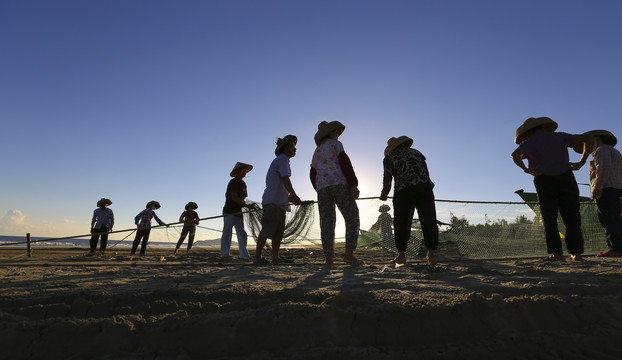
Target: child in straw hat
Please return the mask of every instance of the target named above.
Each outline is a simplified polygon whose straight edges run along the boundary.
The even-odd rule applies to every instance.
[[[558,211],[562,218],[566,229],[565,241],[571,260],[582,260],[581,255],[584,251],[584,241],[581,229],[581,220],[579,200],[579,190],[574,175],[572,171],[580,169],[586,160],[591,148],[591,137],[584,135],[573,135],[563,132],[555,132],[559,124],[547,117],[534,118],[530,117],[516,130],[515,141],[519,146],[511,155],[515,164],[528,174],[533,175],[544,229],[547,251],[551,255],[543,259],[547,261],[554,261],[565,260],[563,253],[557,222]],[[577,163],[570,163],[567,147],[581,146],[583,150],[581,160]],[[524,163],[524,159],[528,160],[528,168]]]
[[[344,219],[346,228],[346,249],[343,261],[348,264],[355,265],[364,263],[353,256],[357,246],[360,225],[359,210],[355,200],[359,197],[358,181],[349,158],[345,152],[342,143],[337,140],[346,127],[338,121],[327,122],[323,120],[318,126],[318,130],[314,138],[317,147],[313,155],[310,172],[311,182],[318,195],[318,207],[320,218],[321,236],[323,249],[326,259],[325,266],[334,266],[335,224],[336,220],[335,205],[338,207]]]
[[[146,208],[135,217],[135,223],[138,227],[131,251],[130,256],[134,256],[139,244],[142,242],[140,253],[141,256],[145,255],[146,250],[151,228],[151,220],[155,219],[159,225],[164,225],[168,227],[165,223],[158,218],[154,211],[155,210],[161,208],[159,202],[151,200],[146,204]]]
[[[253,165],[237,162],[230,173],[231,179],[228,184],[225,195],[226,200],[223,209],[223,216],[224,224],[221,239],[221,248],[220,257],[230,257],[230,251],[232,235],[232,228],[235,228],[237,236],[239,249],[239,254],[240,258],[250,260],[250,256],[247,249],[247,234],[244,228],[242,207],[253,208],[255,204],[246,204],[245,199],[248,196],[246,183],[242,179],[253,169]]]
[[[114,215],[112,210],[108,208],[112,203],[110,199],[102,198],[97,203],[97,209],[94,210],[91,225],[91,233],[93,234],[90,240],[90,249],[89,256],[93,256],[95,253],[100,236],[101,236],[101,243],[100,250],[102,254],[105,252],[107,246],[108,232],[112,231],[114,223]]]
[[[291,262],[290,260],[279,258],[279,252],[281,243],[284,233],[286,217],[286,212],[289,211],[289,202],[299,206],[302,202],[294,190],[290,180],[291,173],[290,162],[290,158],[294,157],[296,153],[297,136],[292,135],[286,135],[285,137],[277,139],[275,153],[276,157],[272,162],[266,175],[266,187],[263,194],[262,201],[263,212],[261,220],[261,224],[262,228],[257,238],[256,243],[255,264],[264,264],[268,262],[260,256],[268,238],[272,239],[272,263]]]
[[[385,156],[383,162],[384,171],[383,180],[383,188],[380,196],[380,200],[386,201],[394,178],[395,184],[393,199],[394,211],[395,245],[398,251],[398,256],[390,262],[396,264],[406,264],[406,253],[408,242],[410,238],[411,228],[415,208],[417,211],[427,252],[426,258],[429,264],[434,264],[436,261],[434,253],[438,246],[439,238],[433,189],[434,185],[430,178],[425,156],[415,149],[411,149],[414,140],[406,136],[402,136],[398,138],[392,137],[387,142],[387,146],[384,152]]]
[[[190,202],[185,205],[185,211],[181,215],[178,222],[184,222],[184,223],[180,237],[176,245],[173,255],[176,255],[178,250],[181,246],[187,235],[189,236],[188,239],[187,252],[189,252],[192,247],[196,231],[196,227],[199,223],[199,214],[195,211],[198,207],[198,204],[194,202]]]
[[[605,229],[606,240],[609,250],[598,255],[600,257],[622,257],[622,206],[620,198],[622,194],[622,155],[614,147],[617,143],[617,138],[610,132],[606,130],[593,130],[582,134],[592,137],[594,143],[592,153],[592,159],[589,164],[589,175],[592,198],[596,203],[597,215],[600,223]],[[580,154],[583,149],[579,146],[573,149]]]

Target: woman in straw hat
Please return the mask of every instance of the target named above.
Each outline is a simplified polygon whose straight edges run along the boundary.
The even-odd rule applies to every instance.
[[[247,250],[247,234],[244,228],[242,209],[244,207],[249,208],[253,208],[254,204],[247,204],[245,200],[247,196],[247,188],[246,184],[243,180],[247,173],[254,169],[252,165],[240,162],[237,162],[230,173],[231,179],[228,184],[225,194],[226,201],[223,210],[223,216],[224,224],[221,239],[221,257],[230,257],[230,252],[232,236],[232,230],[235,226],[238,242],[240,258],[250,260],[250,256]]]
[[[263,212],[261,220],[261,224],[262,228],[257,238],[256,243],[255,264],[264,264],[268,262],[260,256],[268,238],[272,240],[272,263],[291,262],[290,260],[279,258],[279,252],[281,243],[284,233],[286,217],[286,212],[289,211],[289,202],[299,206],[302,202],[294,190],[290,180],[291,173],[290,162],[290,158],[294,157],[296,153],[297,136],[292,135],[286,135],[285,137],[277,139],[275,153],[276,157],[271,163],[266,176],[266,187],[263,194],[262,201]]]
[[[381,237],[381,243],[384,248],[392,248],[394,245],[394,239],[392,226],[393,224],[393,220],[390,214],[388,213],[391,209],[388,205],[384,204],[380,206],[378,211],[381,213],[378,218],[376,222],[371,227],[369,231],[380,231]]]
[[[312,184],[318,195],[318,205],[320,221],[322,244],[327,266],[333,266],[336,216],[335,205],[338,207],[344,219],[346,228],[346,249],[343,261],[348,264],[363,264],[354,255],[357,245],[360,227],[359,210],[355,200],[359,195],[358,182],[349,158],[344,151],[342,143],[337,140],[346,127],[338,121],[327,122],[323,120],[318,126],[318,130],[314,137],[317,147],[313,155],[310,172],[310,177]]]
[[[131,251],[130,257],[134,256],[139,244],[142,242],[140,252],[140,256],[145,255],[146,250],[151,228],[151,220],[155,219],[158,224],[168,226],[158,218],[154,211],[161,207],[159,202],[153,200],[146,203],[146,208],[135,217],[135,223],[138,227]]]
[[[114,215],[112,210],[108,208],[112,203],[110,199],[102,198],[97,203],[97,209],[94,210],[91,225],[91,233],[93,234],[90,240],[90,249],[89,256],[94,256],[100,236],[101,236],[101,243],[100,250],[102,254],[105,252],[107,246],[108,232],[112,231],[114,223]]]
[[[559,124],[547,117],[534,118],[530,117],[516,130],[515,141],[519,146],[511,155],[516,165],[525,172],[533,176],[544,228],[547,251],[550,255],[543,260],[548,261],[554,261],[565,260],[557,223],[558,211],[561,216],[566,229],[565,241],[571,260],[581,260],[584,249],[584,241],[581,229],[581,220],[579,200],[579,190],[572,170],[579,170],[585,162],[591,149],[591,137],[584,135],[573,135],[563,132],[555,132]],[[577,163],[570,163],[567,147],[581,146],[583,150],[581,160]],[[524,159],[528,159],[528,168],[524,163]]]
[[[187,235],[188,237],[187,253],[191,250],[195,236],[196,231],[196,227],[199,223],[199,214],[194,210],[198,209],[198,204],[194,202],[190,202],[185,205],[185,211],[180,215],[179,221],[184,223],[180,237],[176,245],[173,255],[177,255],[177,251],[181,246]]]
[[[592,198],[596,203],[597,215],[600,223],[605,229],[606,240],[609,250],[598,255],[600,257],[622,257],[622,206],[620,198],[622,194],[622,155],[614,147],[617,143],[617,138],[610,132],[606,130],[593,130],[583,134],[593,138],[592,160],[589,164],[589,175]],[[582,153],[582,146],[574,147],[575,152]]]
[[[395,243],[399,255],[390,263],[399,264],[406,264],[406,254],[415,208],[417,211],[427,252],[426,258],[430,265],[436,262],[434,252],[437,248],[439,238],[433,189],[434,185],[430,178],[425,156],[415,149],[411,149],[414,140],[406,136],[401,136],[397,138],[393,137],[388,140],[383,163],[384,170],[383,181],[383,188],[380,196],[380,200],[386,201],[394,178],[395,184],[393,199],[394,213]]]

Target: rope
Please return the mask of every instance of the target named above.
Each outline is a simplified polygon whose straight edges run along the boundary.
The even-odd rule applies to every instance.
[[[113,245],[109,248],[111,249],[112,248],[122,241],[126,239],[133,234],[136,230],[133,231],[125,237],[122,239],[118,241]]]

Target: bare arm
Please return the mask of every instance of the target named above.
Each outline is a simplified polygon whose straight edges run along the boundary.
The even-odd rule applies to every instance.
[[[518,149],[516,149],[511,155],[513,160],[515,164],[525,172],[534,176],[537,176],[542,175],[540,174],[542,173],[535,169],[531,169],[526,167],[522,158],[523,153]]]
[[[292,203],[296,205],[300,205],[302,203],[300,199],[296,194],[290,181],[289,176],[283,176],[282,178],[283,184],[286,190],[288,191],[289,195],[289,199]]]
[[[573,146],[583,143],[583,150],[581,158],[578,163],[571,163],[571,170],[578,170],[585,164],[590,153],[593,147],[593,140],[591,136],[579,135],[575,139]]]

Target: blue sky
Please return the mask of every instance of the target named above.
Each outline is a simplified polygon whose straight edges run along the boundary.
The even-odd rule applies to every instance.
[[[347,126],[341,139],[359,177],[362,198],[380,195],[383,151],[390,136],[408,135],[414,139],[414,146],[426,155],[437,199],[518,201],[515,189],[533,190],[532,179],[511,162],[515,129],[529,116],[548,116],[558,122],[560,131],[578,133],[603,127],[622,137],[622,2],[611,0],[587,1],[316,1],[14,1],[0,0],[0,146],[2,150],[0,185],[0,235],[62,236],[88,232],[92,212],[99,197],[112,198],[118,229],[133,227],[133,217],[153,198],[163,205],[157,214],[166,222],[175,222],[188,201],[198,202],[200,217],[220,215],[229,172],[237,160],[256,166],[246,179],[250,199],[260,201],[276,138],[290,133],[299,136],[297,156],[291,160],[293,185],[302,199],[317,199],[307,176],[318,122],[338,120]],[[586,167],[575,174],[579,182],[588,182]]]

